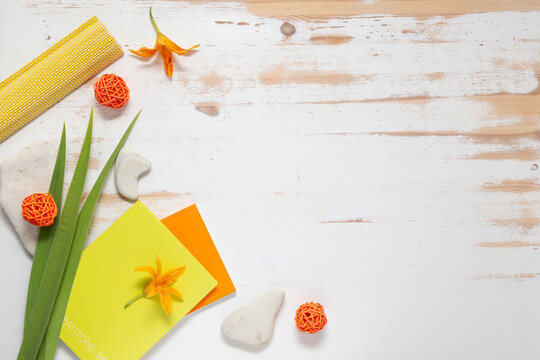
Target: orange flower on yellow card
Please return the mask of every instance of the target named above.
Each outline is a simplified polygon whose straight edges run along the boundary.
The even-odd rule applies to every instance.
[[[156,295],[159,295],[161,305],[168,315],[171,315],[173,306],[171,294],[175,296],[178,300],[183,301],[182,297],[179,291],[172,287],[180,276],[185,272],[185,266],[171,269],[162,275],[162,263],[158,256],[156,256],[157,264],[157,268],[155,269],[150,266],[141,266],[135,269],[135,271],[144,272],[148,272],[152,277],[145,287],[142,293],[138,295],[127,303],[124,308],[126,308],[139,299],[143,297],[150,298]]]
[[[193,46],[187,49],[184,49],[177,45],[163,34],[160,31],[152,15],[152,10],[150,6],[150,17],[155,30],[157,34],[157,39],[154,47],[152,48],[142,47],[137,50],[128,50],[137,56],[144,57],[151,57],[159,50],[161,55],[163,59],[165,71],[171,79],[173,74],[172,53],[179,55],[185,55],[188,51],[198,47],[199,45]]]

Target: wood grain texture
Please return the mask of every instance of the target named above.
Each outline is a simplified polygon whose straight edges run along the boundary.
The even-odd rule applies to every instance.
[[[88,190],[125,127],[140,107],[145,108],[127,144],[153,163],[151,172],[140,180],[141,199],[161,218],[196,202],[239,292],[235,297],[187,318],[144,357],[148,359],[192,358],[329,359],[535,359],[540,352],[538,298],[540,294],[540,169],[540,5],[537,1],[475,0],[284,1],[272,0],[222,1],[71,1],[25,0],[3,4],[0,13],[0,39],[5,50],[0,53],[0,77],[5,78],[92,15],[97,15],[125,49],[151,45],[156,38],[146,14],[151,4],[161,30],[180,45],[202,44],[191,56],[175,57],[173,80],[166,78],[160,59],[142,60],[128,54],[105,71],[120,74],[130,87],[131,102],[120,112],[97,106],[92,94],[93,79],[0,145],[0,160],[35,139],[57,139],[63,120],[67,125],[69,164],[75,162],[90,107],[94,106],[93,168],[89,170]],[[254,355],[226,342],[219,336],[219,324],[229,313],[274,286],[284,287],[287,294],[271,344]],[[0,228],[6,235],[0,246],[6,293],[3,297],[0,351],[8,358],[15,358],[20,336],[29,263],[6,219],[0,217]],[[132,204],[118,195],[111,177],[105,186],[89,236],[90,243]],[[297,334],[292,320],[298,304],[313,300],[324,304],[330,322],[320,337]],[[61,348],[58,359],[73,359],[68,350]],[[11,37],[11,28],[23,29]]]
[[[256,15],[276,17],[285,16],[292,16],[303,19],[316,18],[343,17],[360,15],[383,14],[390,14],[402,16],[426,17],[443,16],[454,16],[467,14],[500,11],[531,11],[540,9],[540,5],[534,1],[522,0],[476,0],[472,1],[462,0],[443,0],[439,1],[423,0],[341,0],[326,1],[322,0],[244,0],[240,2]]]

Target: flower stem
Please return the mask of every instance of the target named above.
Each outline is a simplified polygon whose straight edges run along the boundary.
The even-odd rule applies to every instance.
[[[138,295],[129,301],[124,307],[124,309],[125,309],[135,302],[137,300],[143,297],[144,295],[144,293],[142,293]]]
[[[152,8],[151,6],[149,12],[151,20],[151,21],[155,30],[158,33],[156,34],[160,34],[159,28],[158,27],[152,14]]]

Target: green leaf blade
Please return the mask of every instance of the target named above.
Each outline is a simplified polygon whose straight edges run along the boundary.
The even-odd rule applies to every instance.
[[[108,174],[114,163],[119,152],[123,146],[142,110],[140,110],[132,121],[102,170],[90,192],[84,204],[78,217],[74,238],[65,272],[61,284],[44,340],[37,358],[39,360],[53,360],[61,330],[71,291],[85,243],[87,235],[98,200],[103,186]]]
[[[56,160],[49,188],[49,193],[54,197],[58,211],[58,217],[50,227],[41,227],[39,233],[33,260],[32,265],[27,296],[24,328],[26,332],[30,315],[34,304],[35,296],[42,279],[42,275],[48,258],[56,230],[58,226],[60,216],[63,191],[65,166],[66,148],[66,139],[65,124],[64,124]]]
[[[86,134],[64,205],[57,230],[51,247],[49,256],[43,272],[42,280],[37,291],[32,311],[29,318],[28,325],[18,356],[17,360],[35,360],[44,337],[52,312],[70,252],[76,225],[76,221],[81,200],[88,167],[92,134],[93,114],[91,113]]]

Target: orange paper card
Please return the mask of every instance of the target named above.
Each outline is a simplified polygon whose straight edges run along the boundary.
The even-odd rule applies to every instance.
[[[206,269],[217,280],[218,285],[201,301],[190,311],[192,312],[212,303],[230,294],[235,292],[235,288],[205,225],[203,220],[196,206],[192,205],[174,214],[169,216],[161,221]]]

